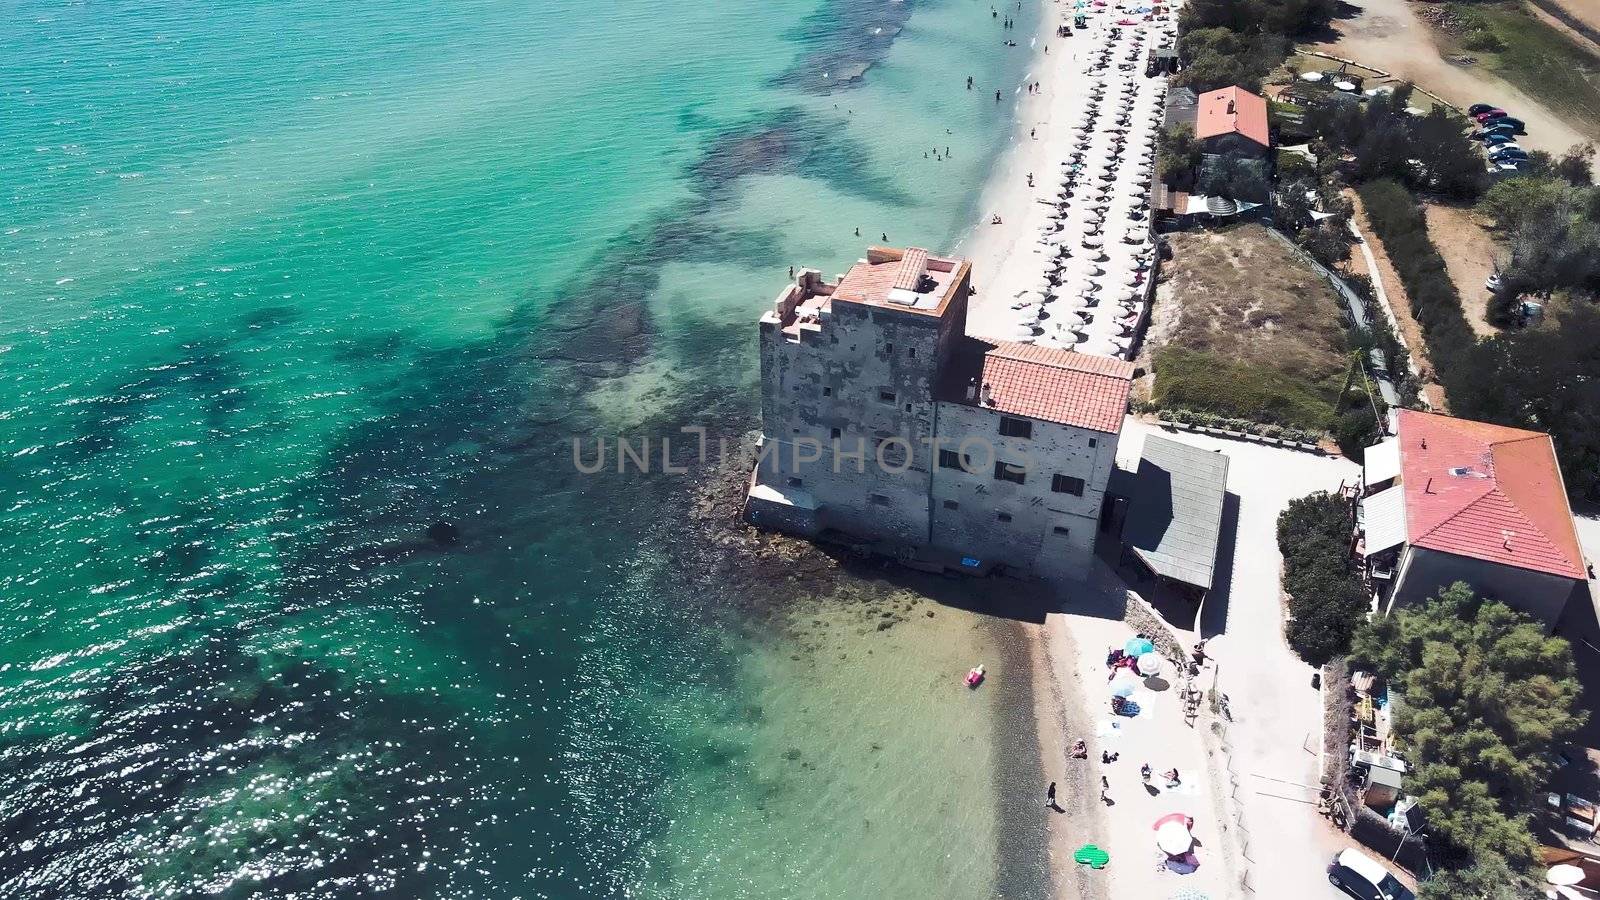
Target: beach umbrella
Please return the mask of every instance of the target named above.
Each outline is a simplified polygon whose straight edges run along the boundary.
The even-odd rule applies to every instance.
[[[1154,651],[1154,645],[1150,640],[1138,637],[1128,639],[1123,648],[1125,655],[1134,657],[1136,658],[1150,652]]]
[[[1559,864],[1550,868],[1546,875],[1547,882],[1553,885],[1562,886],[1574,886],[1584,880],[1585,874],[1581,868],[1568,864]]]
[[[1136,685],[1132,680],[1126,679],[1119,679],[1111,685],[1111,692],[1113,696],[1124,698],[1132,697],[1136,690]]]
[[[1209,895],[1198,889],[1186,887],[1171,895],[1169,900],[1210,900]]]
[[[1172,821],[1157,831],[1156,838],[1157,846],[1168,855],[1175,856],[1186,853],[1193,847],[1193,838],[1189,831],[1182,823]]]
[[[1149,677],[1158,674],[1161,669],[1162,658],[1159,654],[1152,652],[1139,656],[1137,660],[1137,666],[1139,674]]]
[[[1312,72],[1306,72],[1301,74],[1300,78],[1307,82],[1314,83],[1322,81],[1324,77],[1323,73],[1314,71]]]

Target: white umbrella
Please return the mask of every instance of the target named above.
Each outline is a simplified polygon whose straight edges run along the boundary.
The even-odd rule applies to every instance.
[[[1193,838],[1189,830],[1182,821],[1175,819],[1164,823],[1156,831],[1156,843],[1161,850],[1169,855],[1177,856],[1189,852],[1193,845]]]
[[[1137,660],[1137,667],[1140,674],[1149,677],[1158,674],[1161,670],[1162,657],[1157,653],[1151,652],[1140,656]]]

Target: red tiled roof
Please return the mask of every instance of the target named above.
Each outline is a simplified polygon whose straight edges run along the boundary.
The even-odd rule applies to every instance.
[[[1398,433],[1409,543],[1415,546],[1576,579],[1586,578],[1583,559],[1551,439],[1547,434],[1409,410],[1400,410]]]
[[[1111,433],[1119,433],[1126,410],[1134,368],[1133,363],[1113,358],[1012,342],[996,342],[967,337],[967,353],[981,352],[981,365],[952,365],[941,390],[941,398],[1035,419]],[[965,397],[966,379],[976,378],[979,386],[978,399],[969,402]],[[990,402],[982,403],[983,387],[987,387]]]
[[[1198,101],[1195,135],[1199,140],[1237,132],[1264,147],[1270,147],[1266,101],[1261,97],[1236,86],[1201,94]]]

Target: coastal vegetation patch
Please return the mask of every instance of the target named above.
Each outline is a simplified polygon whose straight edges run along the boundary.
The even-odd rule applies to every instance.
[[[1158,302],[1150,334],[1155,374],[1152,401],[1164,408],[1192,410],[1323,433],[1333,424],[1348,369],[1347,342],[1334,290],[1316,272],[1258,224],[1222,230],[1174,234],[1167,237],[1174,259],[1165,266],[1162,302]]]

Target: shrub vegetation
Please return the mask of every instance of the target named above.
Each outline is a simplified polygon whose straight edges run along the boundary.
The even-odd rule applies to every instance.
[[[1325,491],[1291,501],[1277,520],[1277,540],[1284,559],[1283,584],[1291,618],[1286,627],[1286,637],[1291,648],[1310,665],[1320,666],[1350,650],[1353,636],[1371,606],[1350,554],[1353,529],[1351,503]]]

